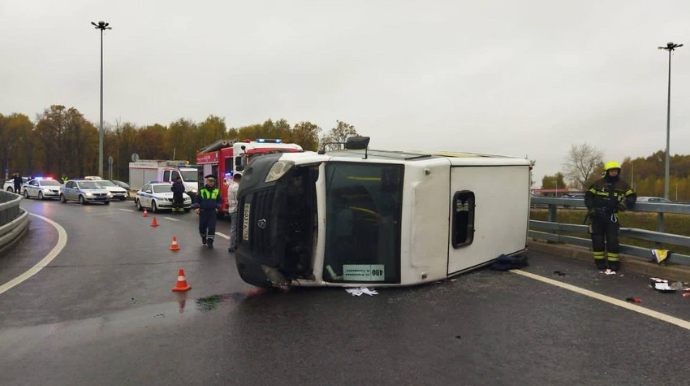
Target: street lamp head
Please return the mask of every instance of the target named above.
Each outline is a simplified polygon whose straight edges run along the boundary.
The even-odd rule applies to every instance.
[[[662,47],[658,47],[659,49],[668,50],[669,52],[675,50],[675,49],[683,46],[683,44],[675,44],[672,42],[668,42],[666,46]]]
[[[112,27],[109,27],[109,23],[102,21],[97,22],[99,23],[91,22],[91,24],[95,26],[96,29],[100,29],[101,31],[112,29]]]

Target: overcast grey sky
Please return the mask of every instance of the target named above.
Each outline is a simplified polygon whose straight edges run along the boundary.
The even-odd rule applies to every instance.
[[[114,29],[104,35],[104,121],[112,123],[117,119],[139,125],[166,124],[183,117],[200,122],[212,114],[224,117],[229,128],[284,118],[289,122],[309,121],[329,130],[338,118],[354,125],[361,134],[372,136],[372,148],[466,151],[526,157],[536,160],[535,187],[540,187],[543,175],[561,171],[570,145],[588,142],[604,152],[606,160],[622,161],[624,156],[645,156],[665,148],[668,65],[668,54],[656,48],[670,41],[687,44],[673,54],[671,154],[690,154],[690,0],[581,0],[577,1],[497,0],[446,1],[432,0],[372,0],[196,1],[0,0],[0,114],[23,113],[32,118],[54,103],[76,108],[97,125],[99,118],[99,91],[100,35],[89,22],[108,21]]]

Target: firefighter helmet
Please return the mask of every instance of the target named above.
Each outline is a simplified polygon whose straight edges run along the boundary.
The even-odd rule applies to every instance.
[[[620,164],[614,161],[609,161],[611,162],[606,163],[603,170],[608,171],[612,169],[616,169],[620,170],[621,168]]]

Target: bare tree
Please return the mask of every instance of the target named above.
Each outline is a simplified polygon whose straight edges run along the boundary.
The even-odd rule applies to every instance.
[[[337,126],[331,129],[325,136],[320,139],[320,143],[319,148],[324,149],[324,148],[331,151],[341,149],[342,145],[339,143],[344,143],[348,137],[353,136],[359,135],[356,130],[354,126],[343,121],[337,120]]]
[[[565,175],[571,184],[577,187],[582,191],[587,188],[595,176],[595,171],[603,162],[603,152],[585,143],[578,145],[572,145],[567,157],[564,165],[565,169]]]

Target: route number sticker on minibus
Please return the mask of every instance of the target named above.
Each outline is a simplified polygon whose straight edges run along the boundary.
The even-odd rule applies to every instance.
[[[375,265],[343,265],[343,279],[347,281],[385,281],[384,266],[383,264],[377,264]]]

